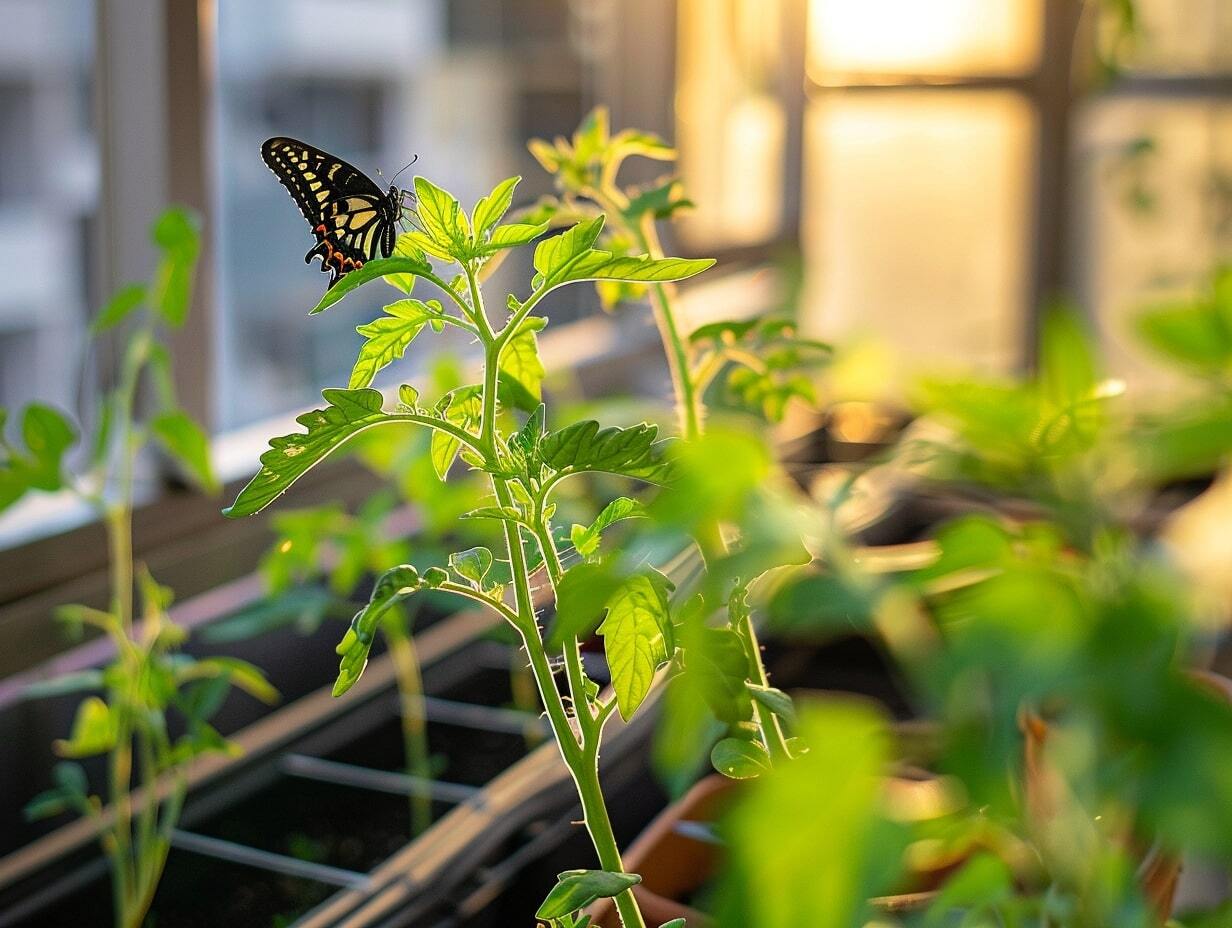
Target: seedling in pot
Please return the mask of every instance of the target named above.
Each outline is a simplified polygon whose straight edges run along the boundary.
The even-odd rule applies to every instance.
[[[97,337],[122,331],[118,383],[102,397],[86,436],[63,415],[48,406],[33,404],[22,413],[22,447],[0,437],[0,510],[35,491],[71,494],[95,510],[107,531],[112,597],[107,610],[72,604],[56,610],[58,619],[79,634],[87,626],[109,637],[117,654],[108,666],[52,680],[31,689],[36,696],[94,691],[80,703],[69,738],[55,742],[56,753],[67,759],[54,770],[55,787],[32,800],[26,812],[33,819],[73,812],[92,821],[110,866],[115,924],[120,928],[136,928],[144,921],[159,882],[187,789],[187,771],[197,756],[238,750],[208,723],[235,686],[268,703],[278,696],[256,667],[234,658],[194,659],[178,651],[188,634],[166,615],[172,596],[133,555],[132,520],[137,470],[147,449],[160,448],[201,490],[218,491],[209,459],[207,435],[177,403],[165,330],[183,325],[189,308],[198,244],[197,226],[189,213],[174,209],[164,212],[152,229],[162,258],[151,282],[123,287],[97,316],[91,332]],[[94,757],[105,759],[107,787],[95,792],[78,760]],[[173,740],[167,726],[171,712],[181,715],[186,733]],[[85,436],[82,469],[70,468],[71,448]],[[143,381],[153,389],[142,395]]]
[[[537,334],[547,323],[533,312],[548,293],[578,281],[668,282],[699,274],[712,261],[616,255],[594,247],[603,227],[602,216],[587,220],[537,244],[534,259],[536,273],[526,296],[508,295],[499,323],[490,316],[478,275],[493,255],[531,243],[547,232],[547,223],[500,223],[511,202],[518,178],[503,181],[467,215],[454,197],[423,178],[415,178],[417,229],[400,237],[392,257],[374,259],[341,277],[313,311],[328,311],[358,287],[383,279],[408,294],[387,307],[382,319],[360,329],[366,335],[348,389],[325,390],[326,406],[299,417],[303,431],[273,439],[260,471],[227,512],[234,517],[256,513],[272,502],[313,466],[360,432],[380,426],[417,426],[431,430],[428,455],[440,480],[446,478],[457,459],[486,476],[493,499],[470,514],[498,525],[504,540],[499,556],[485,546],[454,553],[445,567],[396,566],[379,576],[369,603],[357,614],[338,648],[342,660],[334,692],[343,695],[361,676],[378,626],[389,609],[426,589],[464,597],[498,613],[519,633],[560,753],[572,774],[602,871],[619,879],[624,872],[599,781],[598,758],[604,725],[618,709],[628,719],[643,701],[656,664],[666,663],[671,621],[665,587],[653,570],[628,563],[618,589],[606,599],[606,639],[616,692],[605,696],[585,672],[576,633],[550,646],[538,624],[531,576],[541,568],[557,592],[566,575],[554,521],[553,491],[568,477],[589,472],[615,473],[653,484],[668,479],[668,451],[652,425],[605,429],[592,419],[554,427],[541,400],[544,369],[538,356]],[[448,325],[470,333],[483,349],[482,381],[454,389],[435,404],[424,405],[415,386],[402,385],[394,409],[369,385],[377,372],[400,357],[414,337]],[[615,896],[625,928],[645,924],[627,887]],[[408,296],[417,279],[434,287],[440,298],[427,301]],[[552,666],[563,661],[568,693],[558,689]],[[603,534],[602,518],[589,528],[597,537]]]
[[[751,588],[765,571],[806,560],[793,520],[752,513],[772,499],[765,486],[771,470],[756,447],[726,437],[710,444],[710,455],[695,451],[691,457],[697,492],[706,493],[707,469],[724,470],[730,462],[718,463],[722,450],[729,450],[756,472],[749,481],[725,481],[731,498],[746,495],[725,525],[717,516],[694,521],[676,518],[690,508],[681,505],[660,526],[694,541],[708,563],[710,576],[700,586],[701,600],[693,604],[683,655],[694,654],[694,661],[681,660],[685,672],[668,707],[668,721],[658,747],[659,767],[675,791],[696,774],[687,745],[704,738],[705,714],[727,726],[729,736],[716,745],[712,760],[719,773],[740,778],[752,777],[789,756],[787,724],[791,716],[790,698],[769,686],[749,600]],[[672,289],[659,283],[599,280],[595,285],[606,309],[649,298],[672,376],[681,435],[694,442],[706,431],[706,394],[773,422],[780,421],[792,401],[816,404],[815,377],[831,358],[830,345],[800,336],[793,315],[778,311],[763,316],[708,322],[689,333]],[[658,136],[634,129],[611,133],[606,108],[592,110],[570,139],[532,140],[529,150],[555,179],[561,198],[541,201],[531,215],[536,218],[605,216],[602,244],[616,253],[663,254],[656,224],[692,207],[678,176],[669,175],[644,188],[621,186],[618,175],[627,158],[640,157],[667,163],[676,160],[676,150]],[[725,614],[724,628],[709,627],[711,614]]]

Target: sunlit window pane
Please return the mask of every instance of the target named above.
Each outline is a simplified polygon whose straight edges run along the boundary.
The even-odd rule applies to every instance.
[[[1084,241],[1090,252],[1081,256],[1082,281],[1088,301],[1097,313],[1116,374],[1140,378],[1155,378],[1160,369],[1137,344],[1131,329],[1131,317],[1145,302],[1182,293],[1201,283],[1218,263],[1232,260],[1232,105],[1196,101],[1123,99],[1097,103],[1084,122],[1081,144],[1082,186],[1091,192],[1086,205]]]
[[[908,360],[931,365],[955,363],[993,369],[1008,368],[1018,359],[1024,324],[1025,261],[1028,254],[1030,162],[1034,124],[1028,104],[1013,93],[921,90],[866,94],[834,92],[814,103],[808,115],[806,189],[807,325],[815,332],[839,340],[864,334],[886,339]]]
[[[1131,70],[1160,73],[1207,72],[1232,72],[1232,4],[1225,0],[1135,0],[1136,33],[1123,52],[1122,63]],[[1117,22],[1111,8],[1104,24],[1106,41],[1115,40]]]
[[[811,0],[809,14],[809,75],[820,84],[832,83],[841,75],[935,76],[996,75],[1020,73],[1031,69],[1038,59],[1042,0]]]
[[[786,118],[779,90],[782,41],[780,4],[763,0],[682,0],[679,7],[677,130],[681,156],[681,170],[697,208],[684,218],[681,231],[700,248],[761,243],[776,236],[781,226]]]
[[[325,290],[327,276],[302,261],[313,240],[296,207],[258,156],[262,140],[277,133],[298,137],[345,159],[381,183],[418,154],[418,163],[397,180],[403,186],[419,171],[470,203],[506,175],[524,174],[518,201],[530,202],[551,183],[524,151],[525,138],[569,133],[582,115],[581,69],[567,42],[567,0],[488,3],[464,17],[447,0],[347,0],[344,16],[334,0],[268,0],[258,13],[248,0],[218,0],[218,148],[220,304],[217,361],[218,421],[224,430],[316,403],[321,387],[345,385],[360,339],[353,328],[374,316],[397,292],[365,288],[329,313],[310,318],[306,314]],[[464,347],[450,333],[412,345],[412,354]],[[532,70],[524,65],[531,59],[547,63]]]
[[[0,406],[18,407],[33,399],[72,408],[81,376],[88,304],[87,285],[92,257],[89,232],[98,202],[98,163],[91,112],[91,75],[94,54],[93,3],[88,0],[6,0],[0,6],[0,230],[0,254],[6,255],[4,285],[0,290]]]

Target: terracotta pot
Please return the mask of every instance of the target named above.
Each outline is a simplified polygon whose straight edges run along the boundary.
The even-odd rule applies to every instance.
[[[633,889],[648,923],[656,926],[683,916],[690,928],[704,928],[713,924],[713,919],[679,901],[691,898],[708,883],[715,871],[721,848],[703,838],[682,832],[682,823],[712,824],[740,789],[742,783],[714,774],[700,781],[681,799],[664,810],[632,844],[623,858],[627,871],[640,874],[643,882]],[[1047,724],[1033,714],[1023,713],[1025,798],[1031,814],[1045,819],[1064,799],[1065,785],[1041,762],[1049,732]],[[1181,861],[1156,846],[1141,852],[1138,874],[1145,896],[1155,910],[1161,925],[1170,917],[1181,868]],[[955,860],[932,872],[911,874],[908,883],[911,891],[871,899],[874,908],[888,915],[923,910],[937,897],[935,889],[964,861]],[[1232,703],[1232,680],[1209,671],[1192,670],[1193,678]],[[621,928],[611,900],[601,900],[588,909],[594,928]],[[923,786],[921,775],[891,778],[888,788],[911,791]]]

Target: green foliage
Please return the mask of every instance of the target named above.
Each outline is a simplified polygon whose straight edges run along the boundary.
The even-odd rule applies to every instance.
[[[1232,373],[1232,268],[1222,267],[1213,274],[1206,292],[1192,299],[1165,303],[1145,309],[1136,319],[1138,332],[1143,341],[1162,358],[1198,376],[1212,378],[1226,386]]]
[[[721,739],[713,748],[711,754],[711,763],[718,772],[732,779],[753,779],[771,770],[771,761],[767,750],[759,741],[732,737]]]
[[[309,314],[315,314],[325,311],[338,303],[347,295],[367,283],[386,277],[393,286],[408,292],[415,277],[431,277],[432,268],[422,252],[418,250],[403,235],[393,256],[366,262],[361,268],[348,272],[333,287],[329,288]]]
[[[63,460],[65,453],[77,441],[77,431],[56,409],[36,403],[28,406],[23,413],[21,431],[25,448],[15,447],[4,440],[5,411],[0,408],[0,512],[32,490],[53,492],[64,487]]]
[[[107,530],[111,602],[109,612],[78,604],[57,608],[56,616],[78,635],[87,625],[111,639],[117,656],[104,668],[74,674],[33,687],[31,696],[90,692],[79,704],[68,738],[55,741],[55,752],[68,759],[101,757],[113,772],[105,796],[92,794],[81,766],[62,763],[54,772],[55,787],[30,801],[26,815],[36,819],[71,811],[91,819],[110,864],[117,924],[138,925],[144,920],[163,868],[186,791],[185,766],[198,755],[238,751],[208,723],[234,686],[268,702],[278,695],[254,666],[232,658],[195,659],[178,651],[188,635],[166,615],[173,595],[131,558],[135,459],[154,443],[193,481],[207,491],[217,488],[206,432],[177,405],[170,351],[162,339],[163,328],[183,326],[190,308],[199,237],[194,217],[176,208],[160,216],[151,231],[160,258],[152,281],[123,287],[96,315],[91,334],[117,339],[118,380],[103,396],[85,441],[91,453],[80,473],[67,474],[66,452],[78,439],[78,430],[56,411],[34,403],[22,415],[22,447],[16,447],[3,437],[5,413],[0,409],[0,510],[32,491],[71,492],[95,510]],[[172,741],[168,716],[179,714],[183,734]],[[139,388],[144,380],[151,388],[139,404]],[[117,810],[104,818],[106,804]]]
[[[796,928],[802,924],[822,928],[843,928],[864,923],[869,912],[869,898],[886,892],[897,874],[903,842],[901,833],[882,819],[882,779],[890,757],[890,742],[884,721],[868,707],[854,703],[826,702],[807,705],[801,710],[800,731],[811,750],[795,761],[759,778],[746,791],[724,827],[730,854],[721,888],[720,925],[736,927],[755,924],[764,928]]]
[[[500,358],[500,371],[534,401],[514,404],[520,408],[533,410],[542,400],[542,382],[546,372],[539,355],[536,333],[546,327],[547,319],[528,315],[512,333]]]
[[[469,385],[453,390],[440,400],[435,409],[436,414],[443,420],[469,432],[474,430],[479,423],[482,409],[482,385]],[[461,446],[461,440],[454,435],[437,429],[431,436],[431,458],[437,476],[441,481],[445,479]]]
[[[178,461],[195,483],[208,492],[214,493],[222,488],[213,471],[209,448],[209,439],[203,428],[183,410],[175,409],[161,413],[151,420],[149,426],[152,435],[169,455]]]
[[[695,330],[689,340],[697,355],[694,365],[702,389],[712,381],[720,383],[722,399],[736,407],[754,412],[773,422],[781,421],[793,398],[816,406],[815,376],[832,358],[832,347],[825,343],[799,337],[793,320],[775,315],[746,320],[709,323]]]
[[[603,636],[605,650],[620,713],[625,720],[631,717],[648,693],[657,669],[668,661],[674,649],[668,597],[670,586],[662,575],[652,572],[632,576],[623,582],[606,602],[607,614],[597,631]]]
[[[562,480],[577,473],[606,473],[654,484],[671,478],[666,445],[651,424],[609,429],[590,419],[549,431],[542,401],[543,369],[536,336],[547,322],[533,311],[554,288],[582,280],[655,284],[692,277],[713,263],[595,248],[603,228],[602,216],[582,217],[536,247],[531,291],[524,299],[510,294],[503,304],[509,314],[496,325],[484,305],[479,271],[499,250],[536,240],[564,214],[520,217],[526,221],[501,225],[518,180],[506,180],[467,213],[453,196],[422,178],[415,178],[417,227],[399,238],[395,255],[345,275],[313,311],[322,312],[359,287],[382,277],[407,294],[418,279],[440,290],[441,302],[407,299],[387,307],[384,318],[358,327],[365,340],[348,390],[325,390],[328,406],[299,418],[304,432],[273,438],[258,473],[227,512],[235,516],[259,512],[325,456],[373,425],[396,421],[424,425],[430,436],[415,454],[443,482],[458,457],[488,480],[494,498],[462,509],[469,521],[494,523],[504,535],[502,553],[482,544],[449,556],[448,568],[400,566],[385,571],[339,644],[340,669],[333,693],[341,696],[361,678],[378,626],[407,599],[426,590],[465,597],[500,613],[522,636],[552,726],[587,803],[602,802],[595,769],[589,769],[582,755],[597,751],[605,720],[617,709],[627,719],[645,698],[657,670],[668,662],[675,648],[668,580],[648,566],[598,560],[602,534],[618,521],[644,514],[641,505],[621,497],[567,535],[552,524],[558,503],[550,495]],[[381,393],[365,388],[379,370],[399,359],[425,326],[439,332],[446,324],[466,328],[484,348],[485,372],[480,384],[456,383],[429,409],[415,386],[402,385],[397,410],[387,413]],[[615,895],[623,918],[634,903],[627,891],[637,877],[593,871],[565,876],[541,916],[577,926],[586,923],[571,913],[602,895]],[[552,647],[563,650],[572,698],[567,708],[549,679],[551,665],[538,624],[531,575],[541,567],[562,597]],[[586,676],[578,651],[577,634],[597,628],[603,636],[614,678],[613,693],[605,696]],[[632,132],[602,141],[621,157],[658,152],[656,140]],[[584,561],[565,572],[558,548],[565,537],[578,542]],[[598,821],[591,830],[602,861],[614,852],[614,840]],[[665,190],[642,201],[647,214],[672,208]],[[315,556],[307,544],[285,568],[290,577]],[[584,147],[600,143],[598,126],[584,135]],[[335,515],[317,514],[336,535]],[[505,584],[513,584],[513,603],[504,602]],[[439,274],[429,258],[446,266]]]
[[[161,258],[148,292],[151,306],[167,324],[176,327],[182,326],[186,320],[191,300],[193,277],[200,248],[200,238],[197,218],[184,209],[173,208],[164,212],[155,222],[151,236],[161,252]]]
[[[383,411],[383,397],[378,390],[365,388],[356,390],[328,389],[322,392],[328,406],[301,415],[295,420],[307,430],[271,439],[270,449],[261,456],[261,470],[241,492],[233,505],[223,512],[232,518],[259,513],[313,467],[343,444],[368,428],[393,422],[431,424],[429,415],[415,413],[387,413]]]
[[[617,873],[599,870],[573,870],[560,873],[557,882],[537,911],[536,918],[548,920],[562,919],[577,912],[599,899],[613,897],[639,883],[641,879],[637,874]]]
[[[341,696],[358,681],[367,663],[370,650],[381,618],[394,606],[422,588],[421,578],[416,569],[408,564],[386,570],[377,580],[369,601],[354,617],[350,627],[335,649],[341,658],[339,673],[333,689],[334,696]]]
[[[671,476],[666,454],[669,444],[665,441],[657,441],[657,426],[642,424],[628,428],[602,427],[595,420],[585,420],[546,434],[538,443],[537,461],[554,471],[557,479],[587,471],[617,474],[655,483],[665,482]]]
[[[575,550],[583,557],[590,557],[597,552],[604,531],[612,525],[623,520],[645,517],[645,507],[638,501],[625,497],[618,497],[606,505],[589,525],[574,524],[571,529],[570,538]]]
[[[535,249],[534,264],[537,274],[531,284],[537,290],[550,290],[569,282],[603,280],[646,282],[676,281],[696,275],[714,265],[712,259],[651,258],[647,256],[623,256],[593,247],[603,227],[605,217],[601,216],[582,221],[565,232],[544,241]]]
[[[425,325],[444,316],[444,311],[439,301],[423,301],[411,299],[402,299],[384,307],[385,316],[373,322],[357,327],[357,331],[366,338],[355,364],[348,385],[349,390],[370,386],[376,374],[395,360],[402,358],[407,348]]]

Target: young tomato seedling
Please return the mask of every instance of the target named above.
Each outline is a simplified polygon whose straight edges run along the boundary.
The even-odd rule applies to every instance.
[[[475,601],[503,617],[519,633],[559,750],[573,777],[602,870],[569,872],[545,902],[540,917],[558,920],[600,897],[613,897],[625,928],[645,925],[630,888],[638,878],[624,872],[599,780],[598,759],[604,725],[618,709],[627,720],[648,694],[655,670],[671,658],[672,627],[664,578],[649,568],[629,566],[594,609],[560,606],[552,637],[542,635],[532,594],[532,574],[542,568],[556,593],[580,564],[565,573],[554,528],[553,492],[568,476],[603,471],[655,484],[668,477],[668,461],[655,427],[603,428],[593,419],[551,428],[540,393],[544,369],[538,355],[537,334],[547,323],[533,312],[550,292],[574,282],[599,280],[661,284],[694,276],[713,261],[615,254],[594,247],[604,227],[603,215],[587,219],[536,245],[530,293],[508,296],[496,321],[485,301],[479,277],[484,264],[503,251],[529,244],[545,234],[549,223],[502,223],[519,178],[504,180],[467,215],[453,196],[422,178],[415,178],[418,229],[400,236],[393,256],[369,261],[334,285],[312,312],[327,311],[357,288],[383,279],[409,295],[385,306],[384,316],[358,328],[364,339],[347,389],[324,390],[327,405],[298,418],[305,430],[272,439],[257,474],[228,511],[229,516],[249,515],[265,508],[311,468],[352,437],[380,425],[415,425],[431,430],[429,454],[437,476],[444,480],[457,459],[487,475],[493,499],[469,515],[497,521],[505,539],[500,558],[485,546],[451,554],[447,568],[401,565],[384,572],[338,647],[341,663],[334,694],[344,694],[361,676],[381,617],[392,607],[425,588],[450,593]],[[376,373],[397,359],[425,328],[440,331],[447,325],[467,330],[483,348],[482,381],[452,390],[431,407],[421,406],[419,390],[403,384],[394,410],[386,411],[384,395],[369,387]],[[613,693],[605,696],[585,672],[578,639],[592,632],[606,609],[601,629],[613,675]],[[623,515],[629,501],[617,501],[575,532],[587,545]],[[417,279],[440,291],[436,299],[420,300],[408,294]],[[563,660],[568,693],[560,691],[551,667]],[[520,425],[512,419],[515,409],[527,413]]]
[[[173,209],[160,216],[152,232],[162,258],[152,282],[123,287],[94,320],[94,336],[125,325],[118,383],[99,404],[84,471],[70,474],[66,459],[80,433],[62,414],[47,406],[31,403],[22,416],[23,449],[3,439],[4,410],[0,409],[0,511],[32,491],[71,493],[94,509],[107,529],[112,599],[106,611],[82,605],[61,606],[56,615],[73,629],[92,626],[113,642],[117,656],[108,666],[55,679],[34,687],[35,696],[96,691],[80,703],[69,739],[55,742],[56,753],[68,760],[54,768],[55,787],[32,800],[26,810],[31,819],[75,812],[92,820],[110,865],[116,928],[136,928],[143,923],[157,889],[186,792],[188,766],[199,755],[237,750],[208,723],[234,685],[269,703],[278,696],[256,667],[234,658],[194,659],[177,651],[188,635],[166,615],[172,597],[133,556],[132,522],[136,466],[143,451],[151,442],[170,456],[191,481],[210,492],[219,489],[209,462],[207,435],[176,403],[169,349],[160,337],[160,328],[182,326],[188,312],[199,237],[190,215]],[[77,760],[97,756],[106,758],[107,787],[96,794]],[[183,717],[185,734],[172,740],[166,719],[173,708]],[[146,415],[139,415],[139,392],[144,378],[152,384]]]

